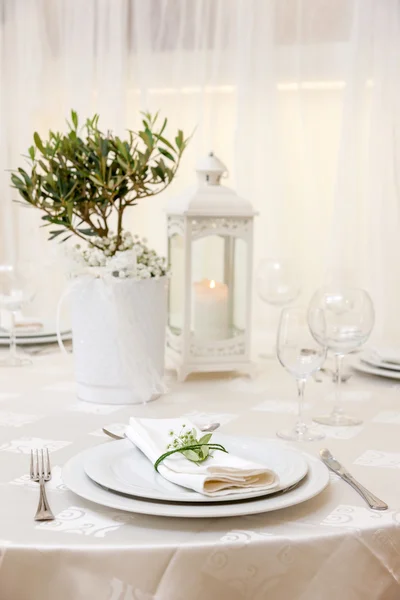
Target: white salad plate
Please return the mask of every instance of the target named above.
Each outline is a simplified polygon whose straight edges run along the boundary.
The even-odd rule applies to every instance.
[[[400,380],[400,371],[384,368],[373,366],[359,359],[349,364],[351,367],[360,372],[392,379]]]
[[[140,499],[122,495],[109,491],[93,482],[86,474],[84,470],[84,462],[91,449],[89,449],[71,458],[65,465],[62,472],[62,477],[65,484],[71,491],[84,499],[106,507],[129,512],[157,516],[187,518],[220,518],[256,514],[278,510],[293,506],[309,500],[319,494],[329,485],[329,473],[327,467],[318,459],[306,453],[301,453],[308,465],[308,472],[305,478],[291,490],[249,500],[212,503],[172,503]]]
[[[83,464],[86,474],[96,483],[112,491],[140,498],[172,502],[199,502],[203,503],[242,500],[263,496],[286,489],[296,484],[306,476],[308,468],[307,462],[301,454],[274,441],[251,437],[233,437],[221,434],[214,434],[213,440],[223,445],[233,455],[269,466],[275,471],[279,478],[279,485],[272,489],[233,493],[225,496],[209,497],[170,482],[156,472],[153,465],[139,449],[126,439],[96,446],[87,453]]]

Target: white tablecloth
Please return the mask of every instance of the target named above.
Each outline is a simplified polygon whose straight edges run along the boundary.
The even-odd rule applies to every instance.
[[[48,355],[36,358],[33,367],[0,370],[0,600],[267,600],[399,600],[400,592],[400,385],[392,381],[356,375],[343,386],[347,409],[366,420],[362,426],[342,429],[325,428],[327,440],[303,446],[314,455],[322,445],[330,448],[365,485],[391,506],[387,512],[371,512],[360,497],[348,486],[333,475],[329,488],[312,500],[291,509],[249,517],[209,520],[188,520],[157,518],[119,512],[86,502],[64,487],[59,472],[70,456],[95,444],[110,443],[101,433],[102,425],[126,421],[130,415],[168,417],[186,414],[198,418],[204,415],[221,422],[226,433],[273,437],[277,428],[290,424],[296,415],[295,382],[273,361],[266,363],[264,374],[254,379],[203,377],[180,384],[170,381],[170,394],[144,407],[101,406],[81,402],[75,397],[72,365],[66,357]],[[38,485],[29,481],[28,472],[30,447],[46,445],[51,452],[53,479],[47,486],[49,499],[57,520],[39,524],[33,520],[38,498]],[[328,380],[321,384],[311,381],[306,392],[308,416],[330,408],[332,387]]]

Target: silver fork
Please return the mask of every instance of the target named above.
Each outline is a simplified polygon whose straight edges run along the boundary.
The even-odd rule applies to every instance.
[[[51,469],[48,449],[46,447],[46,453],[44,454],[43,448],[40,452],[40,461],[39,458],[39,450],[35,452],[31,449],[30,466],[30,478],[31,480],[39,483],[40,487],[40,496],[37,511],[34,517],[35,521],[43,521],[54,520],[54,516],[50,508],[47,498],[45,488],[45,483],[51,479]]]

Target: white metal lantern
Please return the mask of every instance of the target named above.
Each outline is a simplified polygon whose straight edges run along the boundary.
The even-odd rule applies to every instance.
[[[250,203],[237,195],[233,190],[221,185],[221,178],[226,172],[226,166],[211,153],[197,167],[198,184],[179,199],[170,204],[167,210],[168,220],[168,252],[171,271],[167,343],[176,365],[179,380],[184,380],[191,372],[230,371],[234,370],[251,372],[250,349],[253,242],[253,223],[255,214]]]

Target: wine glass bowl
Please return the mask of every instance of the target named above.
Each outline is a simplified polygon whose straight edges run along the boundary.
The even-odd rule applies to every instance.
[[[265,258],[261,260],[256,271],[256,289],[259,296],[263,301],[271,305],[281,307],[289,304],[296,300],[299,296],[301,288],[297,275],[293,267],[288,263],[282,260]]]
[[[296,380],[298,387],[299,409],[297,423],[293,429],[277,431],[277,435],[284,439],[294,441],[311,441],[321,439],[325,436],[317,431],[311,429],[303,422],[302,413],[304,398],[304,389],[307,379],[321,367],[326,357],[326,350],[311,334],[307,321],[307,313],[305,309],[299,308],[287,308],[282,311],[278,329],[277,344],[277,355],[280,363]]]
[[[314,295],[310,303],[308,317],[310,328],[316,339],[334,353],[346,354],[355,350],[367,341],[372,330],[374,322],[374,311],[372,301],[367,291],[356,289],[338,291],[319,290]]]
[[[20,366],[32,363],[29,358],[17,354],[16,341],[15,323],[17,314],[23,309],[25,305],[32,301],[35,295],[35,284],[33,276],[28,270],[21,267],[10,264],[0,265],[0,309],[10,313],[10,325],[9,329],[10,335],[10,349],[8,357],[0,361],[0,365],[5,366]]]
[[[277,352],[279,361],[296,379],[311,375],[320,369],[322,365],[321,361],[320,354],[316,349],[308,348],[302,348],[295,346],[294,347],[280,348],[279,347]]]
[[[358,425],[361,421],[343,413],[340,394],[341,374],[341,366],[344,355],[356,350],[368,340],[374,325],[374,309],[372,301],[369,295],[365,290],[356,288],[321,288],[316,292],[311,300],[308,311],[308,321],[311,333],[318,342],[323,345],[335,355],[336,363],[336,404],[331,415],[326,415],[314,418],[316,422],[328,425]]]
[[[292,264],[283,260],[272,258],[264,258],[259,263],[255,275],[255,285],[257,293],[261,300],[267,304],[278,309],[290,305],[300,296],[301,288],[298,275]],[[260,358],[270,358],[276,356],[276,347],[274,347],[274,343],[276,336],[276,328],[273,335],[274,341],[268,337],[267,346],[271,346],[270,350],[260,353]],[[278,320],[278,314],[275,319]]]

